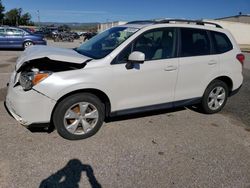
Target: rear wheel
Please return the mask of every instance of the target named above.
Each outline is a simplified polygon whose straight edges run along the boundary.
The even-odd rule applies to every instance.
[[[104,119],[104,106],[102,102],[94,95],[87,93],[79,93],[70,96],[61,101],[56,108],[53,117],[53,121],[58,133],[63,137],[67,139],[72,140],[84,139],[89,137],[95,134],[100,128],[103,123]]]
[[[223,81],[219,80],[216,80],[211,83],[210,83],[205,92],[203,96],[201,106],[204,112],[208,114],[211,114],[216,113],[222,110],[222,109],[225,105],[227,101],[229,90],[228,92],[228,87]]]

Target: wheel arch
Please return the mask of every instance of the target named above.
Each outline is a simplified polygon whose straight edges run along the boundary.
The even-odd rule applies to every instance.
[[[23,49],[26,42],[30,42],[34,44],[34,41],[30,39],[25,39],[22,44],[23,47]]]
[[[218,77],[217,77],[214,79],[208,84],[206,88],[214,81],[217,80],[219,80],[225,83],[228,87],[229,91],[229,96],[233,89],[233,82],[231,78],[227,76],[220,76]]]
[[[23,44],[26,42],[30,42],[34,43],[32,39],[25,39],[24,41],[23,39]]]
[[[102,91],[98,89],[88,88],[90,89],[83,89],[72,91],[60,97],[57,101],[56,105],[55,105],[51,114],[51,118],[50,122],[54,122],[52,120],[54,113],[55,110],[59,103],[67,97],[74,94],[81,93],[89,93],[94,95],[100,99],[103,103],[105,107],[105,120],[109,117],[111,109],[111,105],[110,100],[106,93],[105,93]]]

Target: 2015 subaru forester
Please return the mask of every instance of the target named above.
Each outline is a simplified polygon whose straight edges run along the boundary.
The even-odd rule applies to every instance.
[[[28,47],[17,61],[16,68],[11,77],[6,98],[6,106],[13,116],[22,124],[27,126],[39,123],[53,123],[61,136],[68,139],[82,139],[91,136],[97,132],[106,118],[113,116],[183,106],[200,104],[204,112],[210,114],[218,112],[224,107],[228,97],[235,93],[241,86],[243,81],[242,70],[244,56],[241,52],[232,35],[226,30],[215,24],[196,21],[164,20],[160,21],[145,21],[131,22],[125,25],[114,27],[101,33],[74,50],[40,46]]]

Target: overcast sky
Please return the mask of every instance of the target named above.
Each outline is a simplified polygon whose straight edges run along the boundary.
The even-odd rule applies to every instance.
[[[163,18],[184,18],[189,19],[212,18],[224,17],[226,16],[235,15],[241,12],[244,14],[250,14],[250,0],[191,0],[180,1],[176,0],[121,0],[104,0],[100,1],[96,0],[40,0],[36,1],[26,0],[2,0],[6,10],[14,8],[20,8],[31,13],[33,21],[38,21],[37,10],[39,10],[41,21],[46,22],[50,21],[57,22],[102,22],[120,20],[126,21],[146,19]]]

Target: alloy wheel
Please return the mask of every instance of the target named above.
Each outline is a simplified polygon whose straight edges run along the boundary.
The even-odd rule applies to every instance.
[[[226,98],[226,92],[224,88],[220,86],[216,87],[209,93],[207,103],[208,103],[208,107],[212,110],[214,111],[219,109],[224,103]]]
[[[86,102],[80,102],[71,106],[66,112],[64,116],[64,125],[67,131],[71,133],[72,134],[79,135],[83,135],[87,133],[93,129],[96,125],[98,121],[99,117],[99,113],[97,109],[93,104]]]

